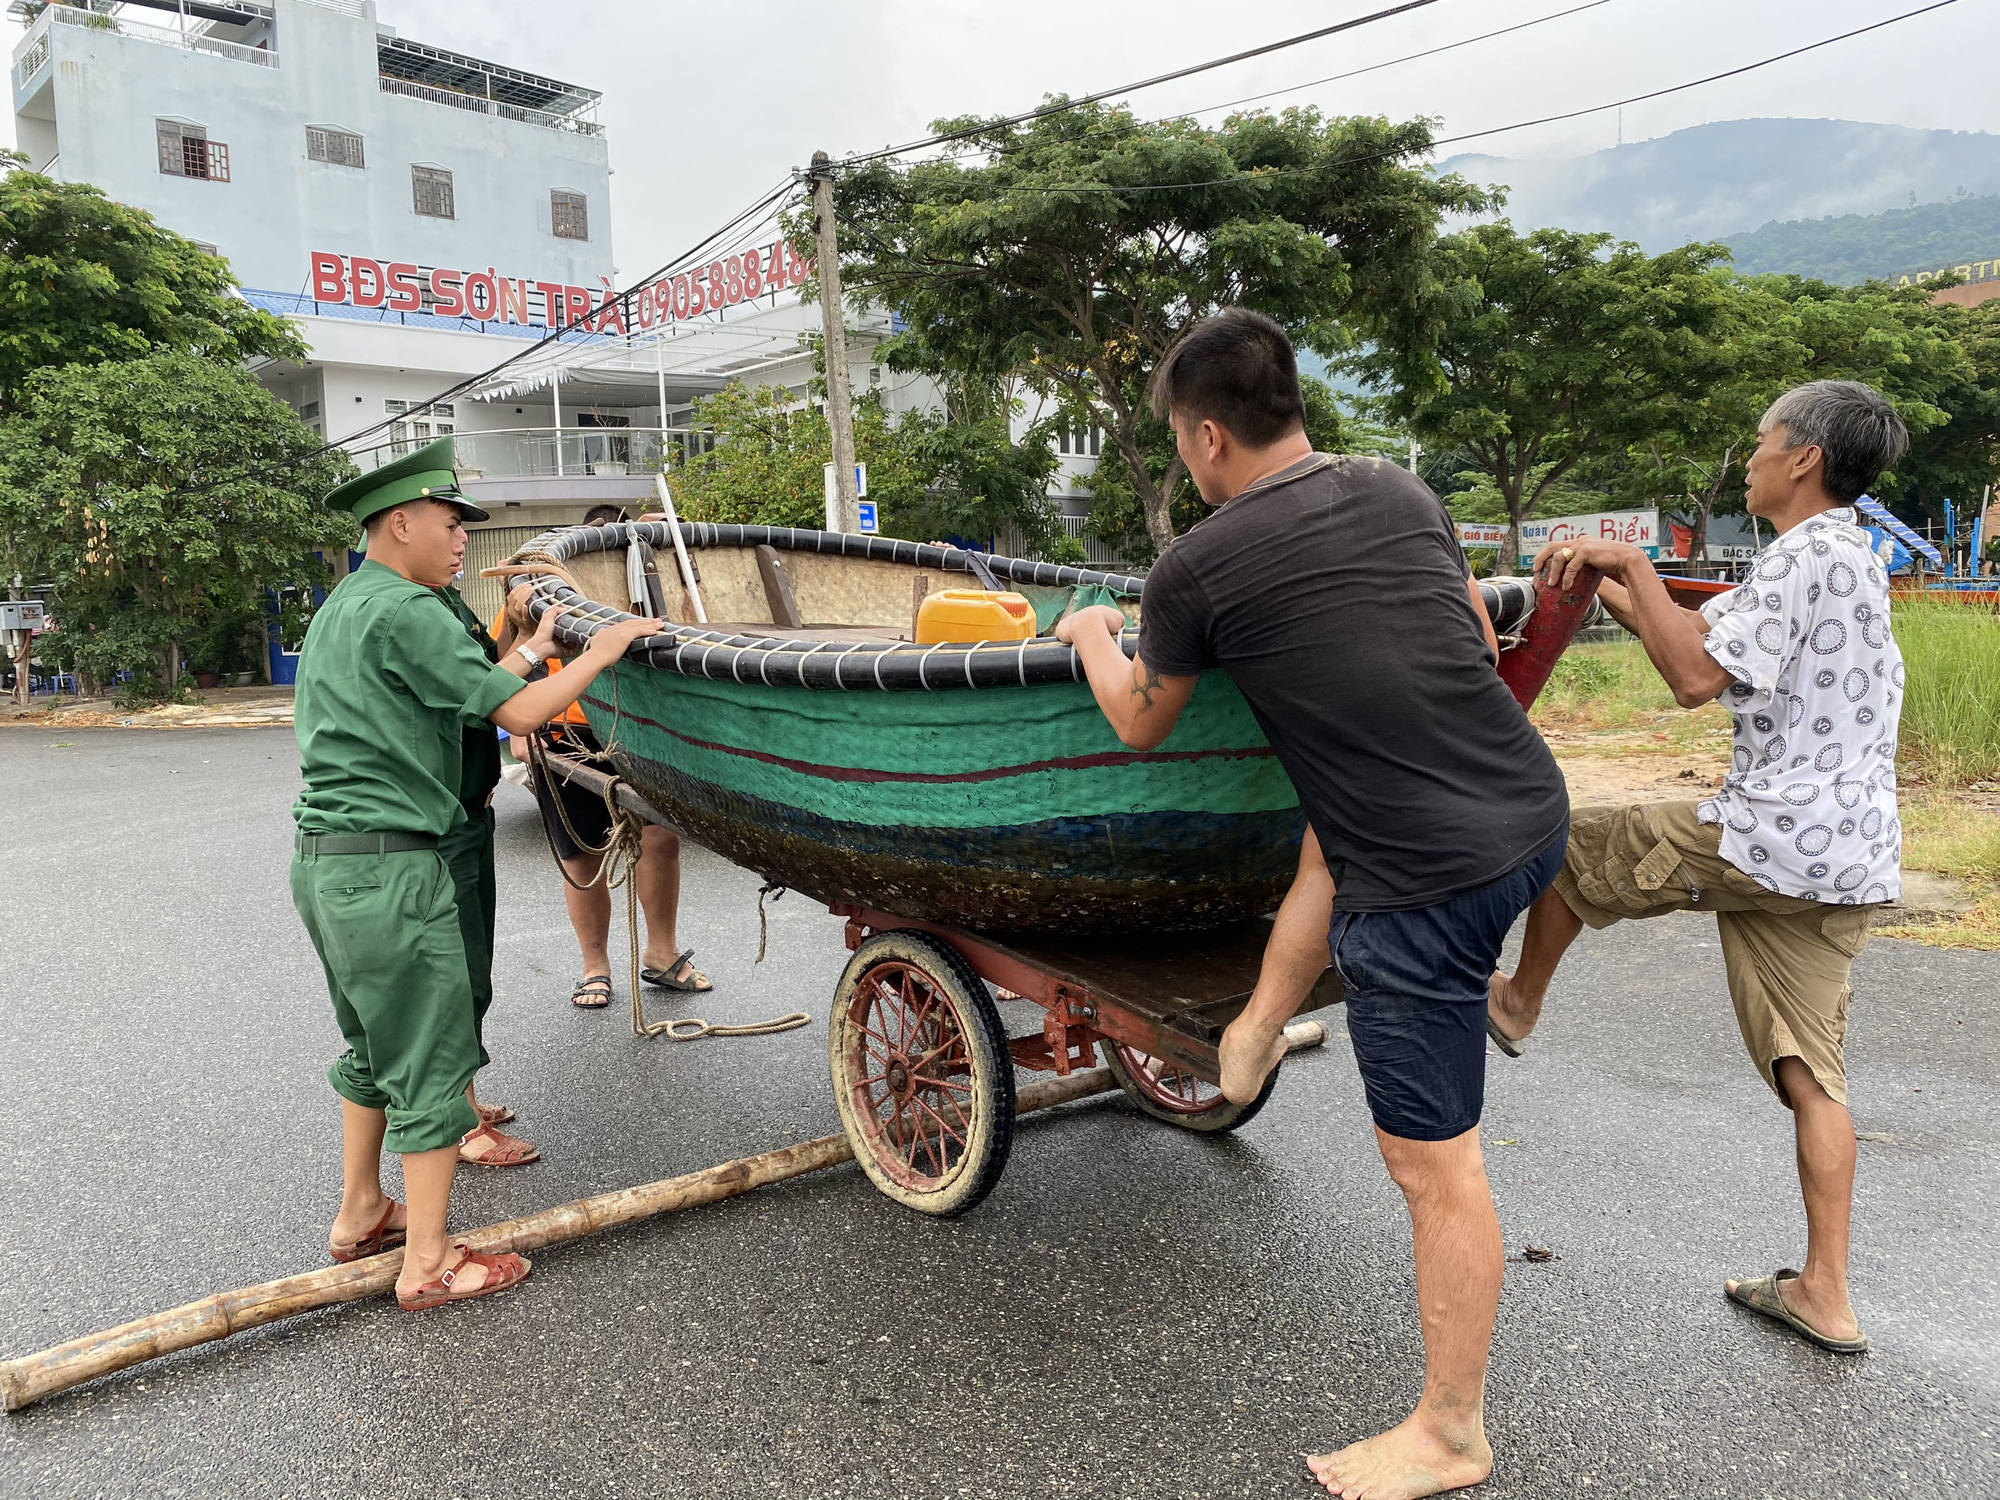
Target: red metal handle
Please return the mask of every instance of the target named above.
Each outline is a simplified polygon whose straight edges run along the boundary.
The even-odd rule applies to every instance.
[[[1499,675],[1524,709],[1530,707],[1552,674],[1556,662],[1573,639],[1597,591],[1602,576],[1594,567],[1584,566],[1569,589],[1539,588],[1534,611],[1523,627],[1519,643],[1502,651],[1498,666]]]

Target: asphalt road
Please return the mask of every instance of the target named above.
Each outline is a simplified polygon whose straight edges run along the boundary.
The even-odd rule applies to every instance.
[[[417,1318],[385,1301],[327,1310],[124,1373],[0,1420],[0,1496],[1312,1496],[1298,1454],[1360,1437],[1403,1415],[1421,1379],[1406,1222],[1378,1161],[1337,1011],[1333,1046],[1291,1061],[1270,1108],[1236,1138],[1199,1139],[1147,1121],[1113,1098],[1024,1120],[1008,1175],[980,1211],[954,1222],[915,1217],[874,1192],[853,1166],[543,1254],[529,1286],[502,1298]],[[1498,1469],[1481,1496],[1985,1496],[2000,1492],[1999,958],[1878,940],[1860,960],[1849,1057],[1862,1150],[1854,1268],[1857,1306],[1877,1352],[1855,1361],[1818,1353],[1723,1302],[1720,1280],[1797,1263],[1804,1247],[1786,1118],[1739,1052],[1712,927],[1687,916],[1585,937],[1524,1063],[1492,1058],[1486,1139],[1508,1247],[1552,1248],[1554,1261],[1509,1264],[1488,1397]],[[322,1073],[337,1044],[316,962],[285,890],[294,748],[286,731],[72,731],[0,730],[0,933],[0,1354],[15,1355],[198,1296],[320,1265],[338,1183],[337,1114]],[[468,1226],[834,1131],[822,1017],[844,955],[838,922],[796,895],[772,908],[769,961],[755,967],[757,878],[696,850],[689,855],[682,935],[719,983],[703,1014],[740,1021],[803,1005],[820,1019],[787,1036],[680,1044],[631,1037],[621,1008],[584,1015],[564,1001],[575,968],[556,881],[526,794],[501,790],[499,942],[487,1096],[512,1103],[546,1160],[519,1172],[461,1173],[454,1214]]]

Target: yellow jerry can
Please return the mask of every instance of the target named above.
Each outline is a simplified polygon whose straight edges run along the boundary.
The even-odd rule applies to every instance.
[[[1029,600],[1018,593],[968,589],[947,589],[926,595],[917,612],[915,639],[920,644],[1023,640],[1036,636],[1035,613]]]

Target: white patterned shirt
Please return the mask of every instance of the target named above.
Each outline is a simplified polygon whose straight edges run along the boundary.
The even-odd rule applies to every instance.
[[[1737,680],[1719,698],[1735,719],[1732,768],[1718,794],[1700,805],[1700,821],[1722,824],[1721,855],[1774,893],[1837,904],[1877,903],[1900,896],[1900,824],[1897,814],[1894,759],[1905,666],[1891,633],[1887,574],[1848,507],[1824,511],[1787,531],[1762,553],[1745,583],[1704,607],[1706,651]]]

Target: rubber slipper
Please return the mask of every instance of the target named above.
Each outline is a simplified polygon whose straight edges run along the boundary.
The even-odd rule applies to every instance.
[[[474,1108],[483,1124],[497,1126],[512,1122],[517,1119],[516,1113],[508,1106],[493,1104],[475,1104]]]
[[[593,1009],[607,1007],[613,995],[612,981],[609,976],[587,976],[572,988],[571,1003],[578,1008]]]
[[[1511,1058],[1522,1058],[1525,1050],[1525,1038],[1517,1040],[1508,1036],[1500,1030],[1489,1014],[1486,1020],[1486,1033],[1502,1053]]]
[[[1797,1280],[1800,1273],[1788,1267],[1768,1276],[1740,1282],[1724,1291],[1730,1300],[1786,1326],[1820,1348],[1840,1354],[1858,1354],[1867,1352],[1872,1346],[1864,1333],[1851,1340],[1839,1340],[1828,1337],[1804,1321],[1784,1301],[1779,1290],[1779,1282]]]
[[[367,1234],[348,1244],[329,1244],[329,1254],[335,1262],[344,1264],[368,1258],[405,1243],[408,1226],[391,1226],[390,1221],[401,1204],[391,1198],[378,1224]]]
[[[470,1165],[493,1168],[515,1167],[539,1160],[539,1149],[521,1138],[502,1135],[490,1125],[481,1124],[461,1137],[459,1160]],[[464,1155],[462,1148],[473,1140],[483,1136],[495,1143],[494,1149],[481,1156],[473,1157]]]
[[[398,1291],[397,1299],[400,1309],[414,1311],[428,1309],[450,1302],[476,1299],[506,1290],[525,1280],[532,1270],[532,1261],[512,1253],[489,1254],[465,1249],[461,1260],[434,1280],[428,1281],[409,1294]],[[486,1280],[476,1288],[464,1291],[456,1290],[456,1283],[460,1270],[469,1263],[486,1269]]]
[[[640,970],[641,983],[660,989],[688,993],[703,993],[713,990],[713,985],[705,974],[693,969],[690,962],[695,950],[689,949],[678,955],[672,965],[665,969],[647,967]],[[686,966],[690,976],[684,980],[675,977]]]

